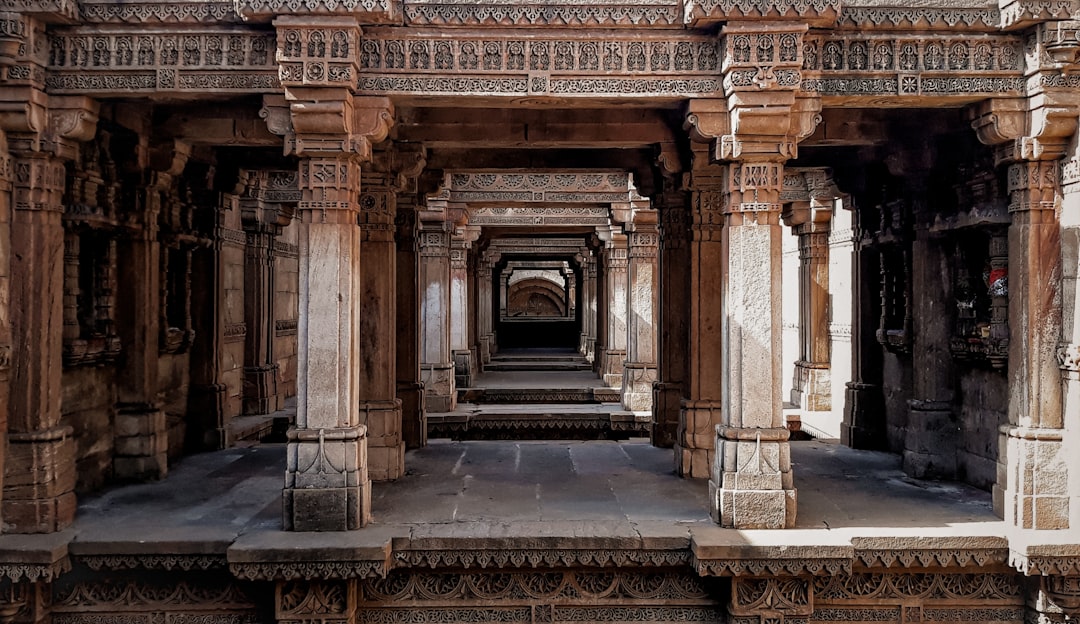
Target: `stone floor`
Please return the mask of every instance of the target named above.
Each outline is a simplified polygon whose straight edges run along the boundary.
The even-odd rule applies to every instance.
[[[385,539],[389,535],[440,535],[447,538],[497,536],[524,541],[553,532],[579,536],[673,536],[723,531],[708,520],[706,481],[680,479],[672,473],[671,450],[654,448],[644,441],[526,442],[434,442],[426,448],[407,452],[407,476],[393,483],[374,484],[374,524],[344,540]],[[243,535],[267,532],[281,536],[280,497],[285,462],[283,445],[257,445],[189,457],[175,466],[165,481],[119,487],[82,499],[72,533],[72,553],[137,552],[154,548],[219,552]],[[791,444],[800,506],[797,529],[770,533],[782,541],[834,541],[860,536],[954,536],[1001,535],[1002,524],[991,511],[989,494],[960,484],[913,480],[901,473],[897,457],[885,453],[856,451],[829,442],[805,441]],[[1,551],[21,536],[0,536]]]

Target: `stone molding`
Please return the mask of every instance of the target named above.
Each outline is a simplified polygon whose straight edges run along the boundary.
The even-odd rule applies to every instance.
[[[544,2],[519,3],[502,0],[487,0],[467,3],[460,0],[407,0],[404,4],[404,18],[409,25],[450,27],[495,25],[502,26],[556,26],[565,28],[602,27],[627,27],[644,28],[682,25],[683,21],[682,3],[675,0],[588,0],[583,2],[572,0],[548,0]]]
[[[182,571],[197,570],[223,570],[228,567],[225,555],[204,554],[140,554],[124,555],[80,555],[76,556],[77,561],[95,571],[108,570],[133,570],[137,569],[148,570]]]
[[[502,569],[525,568],[594,567],[602,568],[635,566],[656,567],[684,566],[690,564],[690,553],[681,549],[594,549],[584,548],[516,549],[490,548],[486,549],[460,549],[448,550],[438,549],[404,550],[393,553],[394,567],[459,568],[497,568]]]
[[[292,580],[345,579],[385,577],[387,572],[386,562],[382,561],[335,561],[330,559],[322,561],[235,562],[229,562],[228,566],[231,573],[239,579],[248,580]]]
[[[25,582],[52,581],[71,570],[71,563],[69,557],[65,556],[50,563],[32,563],[28,562],[22,563],[0,563],[0,578],[15,583]]]

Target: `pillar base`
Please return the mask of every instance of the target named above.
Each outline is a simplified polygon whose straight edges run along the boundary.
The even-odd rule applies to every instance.
[[[790,399],[793,404],[798,405],[801,410],[808,411],[828,411],[832,409],[831,402],[831,371],[828,363],[805,362],[800,360],[795,363],[795,377]]]
[[[278,364],[272,364],[258,367],[244,367],[243,414],[248,415],[256,415],[267,414],[283,409],[283,400],[277,388]]]
[[[676,473],[683,477],[694,478],[711,478],[715,452],[716,428],[722,421],[722,404],[718,401],[683,401],[680,406],[679,422],[675,450]]]
[[[397,382],[396,395],[401,404],[402,436],[406,449],[420,448],[427,445],[427,430],[425,414],[425,392],[423,383]]]
[[[456,407],[456,393],[454,379],[454,365],[450,363],[435,365],[423,365],[421,373],[423,385],[425,389],[425,404],[427,412],[446,412],[453,411]]]
[[[454,373],[455,383],[457,388],[467,388],[472,386],[474,372],[476,368],[474,353],[470,350],[453,350]]]
[[[27,433],[9,433],[2,502],[2,513],[5,533],[52,533],[70,526],[75,518],[76,498],[74,492],[76,478],[75,457],[76,450],[71,427],[57,427],[52,429]]]
[[[657,370],[655,365],[644,363],[635,363],[627,362],[624,366],[621,384],[622,394],[622,406],[624,410],[635,412],[650,412],[653,408],[653,385],[657,379]]]
[[[228,448],[233,441],[225,421],[228,387],[224,384],[193,384],[190,389],[189,406],[189,414],[198,415],[201,426],[197,432],[189,422],[185,443],[191,447],[207,450],[217,450]]]
[[[402,413],[401,402],[396,400],[377,402],[373,401],[360,404],[360,418],[367,428],[367,443],[368,473],[372,481],[381,481],[394,480],[404,475],[404,446],[401,433]]]
[[[591,363],[596,361],[596,342],[595,338],[590,337],[586,339],[585,353],[585,357],[587,361]]]
[[[283,493],[283,522],[286,530],[301,531],[337,531],[358,529],[370,522],[371,486],[367,465],[367,428],[361,425],[356,427],[325,429],[291,429],[288,435],[286,478]]]
[[[884,399],[880,385],[855,382],[847,382],[845,393],[844,421],[841,425],[841,443],[854,449],[869,450],[877,450],[885,448],[884,412]]]
[[[653,386],[653,421],[650,433],[650,441],[653,446],[664,448],[673,448],[677,440],[682,396],[682,385],[675,383],[656,382]]]
[[[1005,472],[1005,488],[999,494],[1005,523],[1016,528],[1045,530],[1070,528],[1069,468],[1075,465],[1063,444],[1063,431],[1058,429],[1005,426],[999,432],[1004,451],[1001,455],[1008,463],[1000,466]]]
[[[605,350],[602,356],[602,362],[601,375],[604,380],[606,385],[612,388],[621,389],[623,378],[623,373],[626,355],[625,351],[619,350]]]
[[[490,337],[487,335],[483,335],[478,338],[478,354],[477,361],[479,365],[479,371],[483,372],[483,365],[490,362]]]
[[[796,519],[796,497],[790,460],[789,431],[784,428],[737,428],[718,426],[716,430],[716,453],[710,481],[710,511],[714,521],[727,528],[746,529],[776,529],[793,527]]]
[[[903,450],[902,467],[906,474],[915,478],[926,479],[950,479],[956,476],[956,456],[958,428],[953,413],[951,403],[946,401],[919,401],[913,400],[908,402],[909,410]]]
[[[166,476],[168,471],[168,428],[166,414],[155,405],[141,404],[122,404],[117,406],[114,429],[114,450],[113,467],[115,478],[122,480],[146,481],[160,479]]]

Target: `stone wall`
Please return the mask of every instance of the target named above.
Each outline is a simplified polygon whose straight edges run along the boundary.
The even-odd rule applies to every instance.
[[[85,366],[66,369],[63,380],[62,423],[71,426],[76,443],[76,491],[81,493],[95,490],[103,485],[112,476],[114,408],[117,401],[117,391],[115,381],[116,369],[112,366],[89,367]]]
[[[998,453],[998,442],[999,428],[1008,423],[1007,407],[1008,401],[1008,389],[1005,375],[999,371],[982,368],[971,368],[966,370],[960,369],[958,377],[958,387],[960,396],[959,419],[960,434],[957,452],[957,478],[982,489],[989,490],[995,482]]]

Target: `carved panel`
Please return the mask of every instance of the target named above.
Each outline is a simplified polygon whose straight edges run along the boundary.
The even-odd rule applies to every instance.
[[[274,59],[275,41],[273,34],[236,28],[204,27],[196,29],[175,27],[168,32],[155,32],[145,29],[103,30],[89,27],[61,29],[50,33],[49,44],[47,86],[52,93],[118,93],[172,91],[265,92],[278,90],[277,64]]]
[[[217,624],[254,624],[262,620],[245,588],[225,577],[212,579],[204,577],[200,581],[169,579],[88,582],[54,586],[52,622],[60,624],[87,624],[111,621],[179,622],[201,622]]]
[[[550,25],[560,27],[630,26],[638,27],[681,25],[683,20],[681,4],[674,0],[632,0],[619,2],[610,0],[547,0],[543,2],[522,3],[505,0],[486,0],[479,2],[467,2],[460,0],[406,0],[404,8],[407,23],[415,25],[460,26],[491,25],[511,26],[543,26]]]
[[[1022,40],[1018,37],[998,36],[975,39],[941,35],[865,35],[853,36],[838,33],[823,35],[814,34],[805,36],[802,90],[828,96],[921,96],[1020,95],[1025,89]]]
[[[722,86],[717,76],[719,51],[716,38],[672,33],[661,36],[612,34],[588,39],[567,39],[550,36],[525,38],[509,34],[447,36],[443,34],[419,33],[404,35],[398,31],[369,29],[362,43],[360,90],[372,94],[410,93],[580,97],[585,96],[638,96],[680,98],[721,92]]]
[[[492,572],[479,574],[393,573],[385,579],[371,579],[360,583],[359,617],[362,622],[463,621],[534,622],[602,622],[655,621],[678,622],[724,621],[722,607],[717,603],[710,583],[685,572],[597,571],[556,572],[538,570],[527,572]]]

